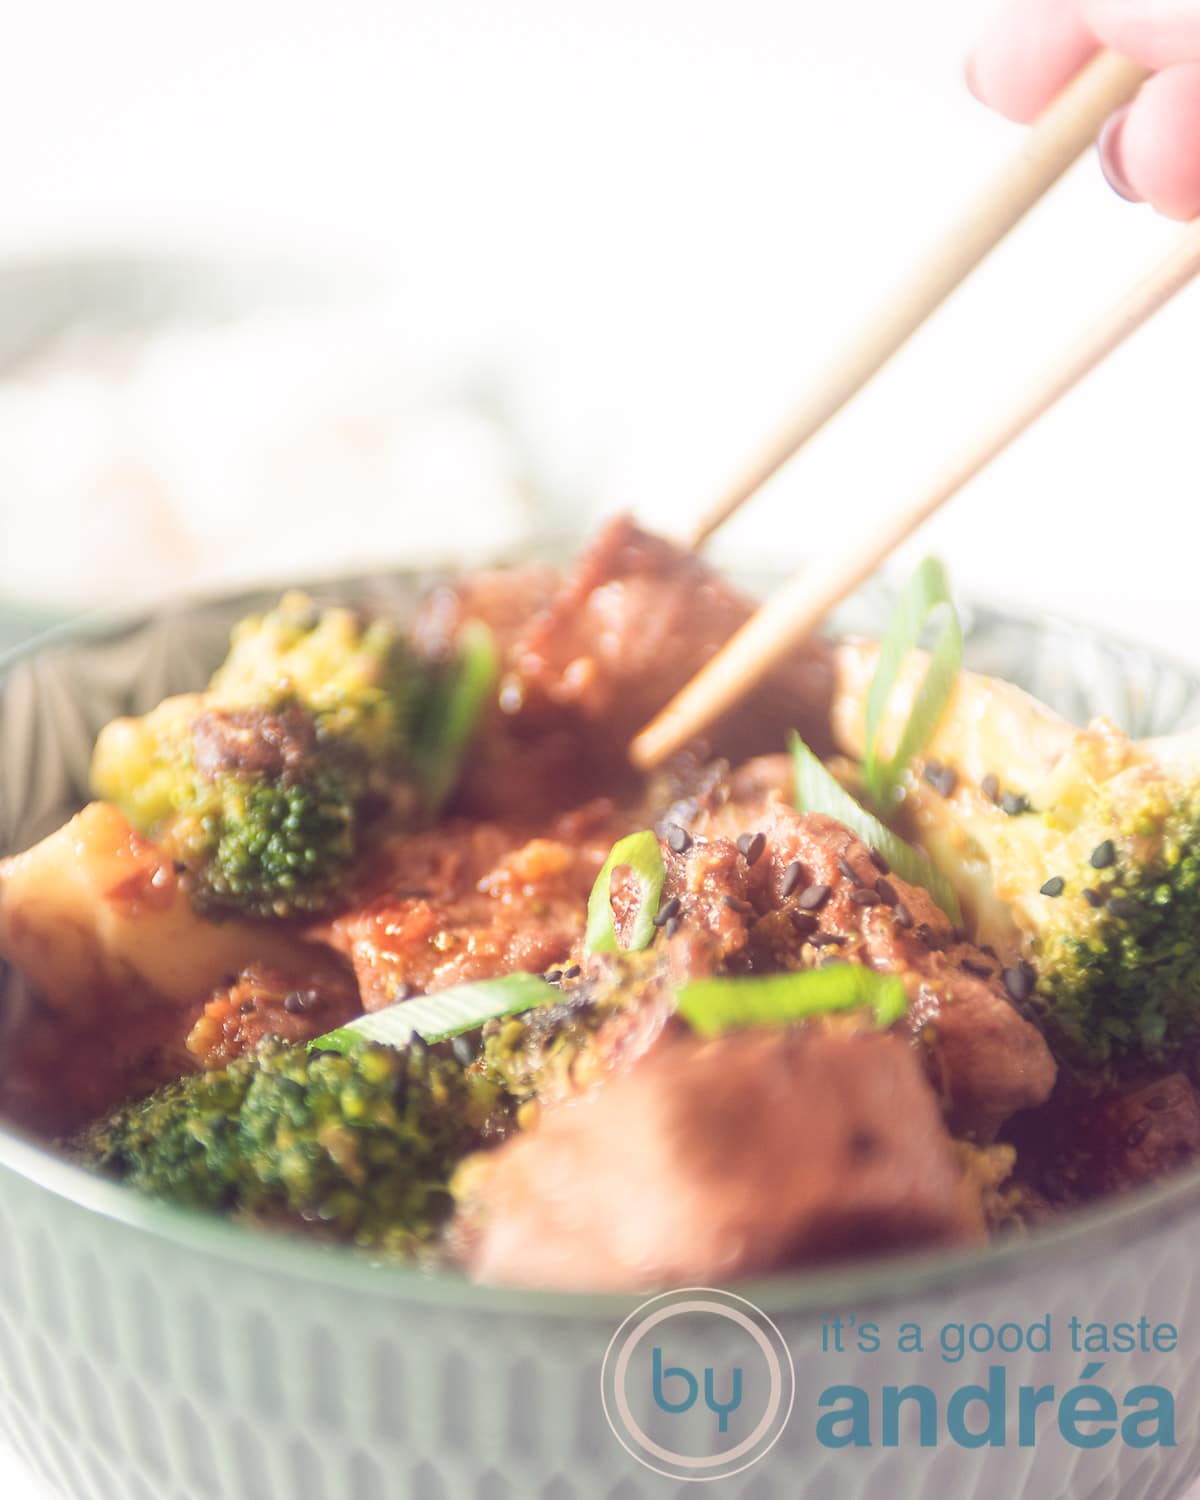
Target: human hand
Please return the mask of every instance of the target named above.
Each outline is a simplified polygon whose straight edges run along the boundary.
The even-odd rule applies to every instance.
[[[1012,120],[1030,121],[1103,44],[1156,69],[1131,105],[1113,115],[1098,142],[1101,166],[1114,190],[1131,201],[1148,202],[1166,216],[1187,221],[1200,215],[1200,0],[1005,0],[967,64],[968,84],[979,99]]]

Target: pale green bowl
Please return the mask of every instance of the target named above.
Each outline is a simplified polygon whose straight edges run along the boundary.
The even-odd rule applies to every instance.
[[[692,1492],[637,1465],[605,1425],[599,1369],[608,1340],[638,1299],[504,1292],[473,1287],[453,1274],[428,1275],[144,1200],[121,1186],[90,1176],[35,1144],[0,1131],[0,1425],[31,1465],[65,1496],[80,1500],[459,1500],[631,1500]],[[1195,1269],[1200,1223],[1200,1173],[1189,1171],[1154,1189],[1117,1198],[1034,1235],[967,1253],[890,1257],[836,1270],[783,1275],[737,1288],[776,1318],[796,1361],[796,1410],[782,1439],[762,1462],[711,1491],[756,1500],[916,1500],[932,1496],[1090,1500],[1170,1500],[1200,1471],[1200,1428],[1190,1401],[1200,1385],[1200,1294]],[[1179,1400],[1178,1446],[1140,1450],[1117,1443],[1087,1451],[1066,1444],[1050,1423],[1034,1447],[922,1447],[822,1449],[814,1436],[819,1394],[829,1385],[923,1382],[943,1396],[982,1372],[986,1359],[949,1367],[938,1355],[820,1355],[816,1336],[822,1314],[834,1309],[884,1324],[1029,1320],[1050,1313],[1065,1333],[1065,1319],[1173,1321],[1182,1331],[1177,1353],[1114,1356],[1104,1372],[1117,1398],[1142,1381],[1169,1386]],[[201,682],[222,653],[229,623],[261,600],[247,596],[182,604],[152,619],[110,620],[64,631],[6,659],[0,684],[0,851],[24,847],[61,822],[82,797],[91,738],[104,721]],[[970,663],[1018,680],[1074,717],[1108,711],[1138,735],[1200,721],[1200,680],[1186,670],[1078,627],[979,610],[967,618]],[[1052,1354],[1007,1359],[1009,1382],[1074,1386],[1084,1363],[1058,1340]],[[427,580],[399,575],[339,585],[337,597],[380,601],[403,614]],[[8,1024],[18,1024],[25,996],[13,975],[0,988]],[[845,622],[859,628],[878,621],[877,603],[862,599]],[[709,1343],[689,1355],[711,1365],[723,1352]]]

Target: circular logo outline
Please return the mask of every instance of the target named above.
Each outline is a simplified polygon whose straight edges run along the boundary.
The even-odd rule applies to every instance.
[[[601,1402],[610,1430],[630,1456],[652,1472],[677,1481],[705,1482],[732,1477],[757,1463],[775,1446],[790,1421],[796,1396],[795,1369],[790,1350],[778,1326],[765,1312],[743,1296],[717,1288],[699,1286],[676,1288],[648,1299],[621,1321],[606,1349],[601,1368]],[[671,1452],[646,1435],[631,1413],[624,1384],[633,1350],[646,1334],[673,1316],[699,1312],[719,1316],[743,1328],[753,1338],[767,1361],[770,1384],[768,1409],[751,1434],[730,1450],[704,1459]],[[779,1426],[760,1451],[733,1468],[724,1467],[756,1446],[777,1421]],[[610,1409],[608,1388],[611,1367],[614,1401],[624,1432]],[[677,1467],[665,1469],[652,1461],[652,1456]],[[715,1473],[687,1472],[701,1468],[718,1469]],[[787,1386],[786,1409],[779,1416]],[[748,1309],[757,1322],[741,1309]],[[775,1348],[767,1331],[774,1336]]]

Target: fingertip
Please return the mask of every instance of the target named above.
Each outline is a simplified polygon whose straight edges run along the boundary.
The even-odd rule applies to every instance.
[[[1200,7],[1185,0],[1078,0],[1081,15],[1091,31],[1108,46],[1154,69],[1162,69],[1174,64],[1200,58]]]
[[[1007,57],[985,48],[972,53],[967,60],[964,71],[966,86],[976,100],[1014,123],[1027,124],[1034,120],[1046,101],[1040,90],[1033,87],[1028,75],[1010,65]]]
[[[1006,0],[966,62],[967,87],[978,100],[1016,123],[1031,123],[1098,49],[1096,39],[1082,22],[1074,0]]]
[[[1116,140],[1115,163],[1119,174],[1138,198],[1150,203],[1164,216],[1185,222],[1200,216],[1200,63],[1185,63],[1164,70],[1147,81],[1122,122]]]

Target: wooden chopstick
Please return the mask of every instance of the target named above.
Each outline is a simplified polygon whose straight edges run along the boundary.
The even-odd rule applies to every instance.
[[[932,475],[910,500],[875,525],[869,538],[825,559],[817,558],[768,600],[631,743],[629,757],[639,768],[651,768],[680,748],[738,700],[822,621],[831,608],[868,577],[892,550],[1200,272],[1200,222],[1189,225],[1175,249],[1039,377]]]
[[[821,376],[782,429],[759,452],[694,527],[688,543],[697,548],[856,394],[1094,141],[1108,116],[1130,100],[1148,75],[1148,70],[1109,50],[1096,56],[1046,109],[1025,136],[1021,147],[966,209]]]

